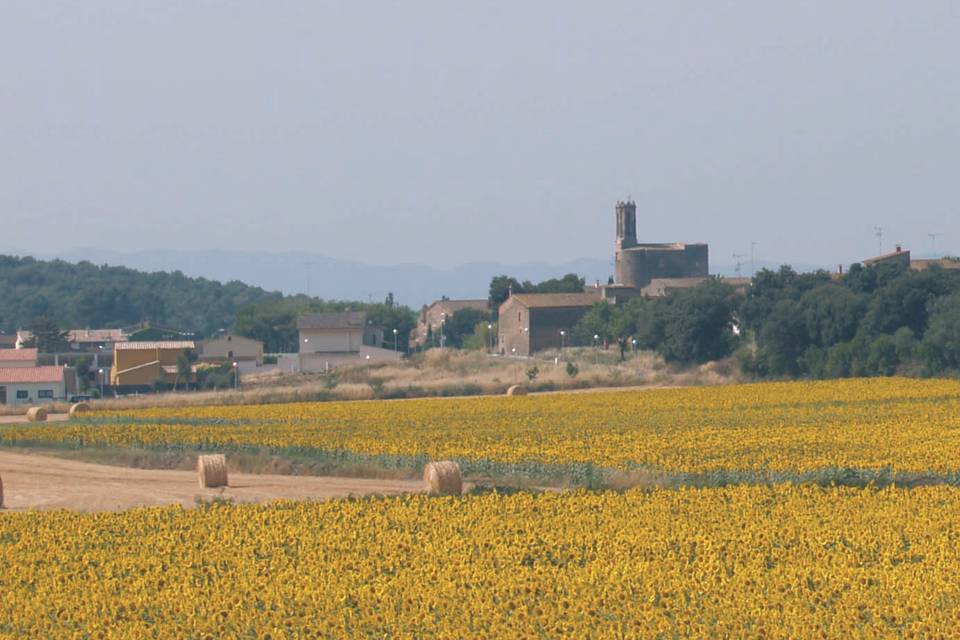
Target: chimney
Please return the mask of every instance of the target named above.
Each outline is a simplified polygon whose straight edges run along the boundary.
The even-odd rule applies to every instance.
[[[896,253],[901,253],[902,249],[900,244],[896,245]]]
[[[841,276],[843,273],[843,265],[842,263],[838,265],[838,272]]]

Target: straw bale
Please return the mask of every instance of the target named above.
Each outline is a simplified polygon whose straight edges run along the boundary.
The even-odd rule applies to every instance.
[[[27,418],[29,422],[42,422],[47,420],[47,416],[48,414],[46,409],[42,407],[31,407],[27,412]]]
[[[458,463],[451,461],[428,462],[424,470],[424,480],[428,493],[434,495],[460,495],[462,491],[462,475]]]
[[[69,413],[70,417],[78,417],[89,412],[91,410],[89,405],[84,402],[79,402],[74,404],[70,408]]]
[[[198,467],[199,483],[202,488],[211,488],[228,486],[228,478],[225,454],[198,455]]]

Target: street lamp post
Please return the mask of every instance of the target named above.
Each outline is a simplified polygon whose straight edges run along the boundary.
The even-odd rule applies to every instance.
[[[637,354],[637,341],[634,337],[632,340],[632,345],[634,356],[635,358]]]
[[[98,371],[99,376],[100,388],[100,398],[102,401],[104,394],[104,369],[100,368]]]
[[[598,346],[599,336],[598,334],[594,334],[593,338],[594,338],[595,359],[595,363],[599,365],[599,350]]]
[[[493,324],[488,322],[487,329],[488,327],[488,331],[489,353],[492,354],[494,350],[493,345],[493,336],[492,332]]]
[[[561,343],[560,350],[560,354],[562,358],[563,354],[563,353],[565,345],[565,336],[566,334],[565,330],[560,330]]]
[[[394,337],[394,341],[395,353],[398,353],[398,331],[395,327],[392,331]]]
[[[235,390],[239,390],[239,372],[238,361],[233,361],[232,365],[234,369],[235,377]]]

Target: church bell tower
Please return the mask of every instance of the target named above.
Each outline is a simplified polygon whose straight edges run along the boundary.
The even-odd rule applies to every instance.
[[[616,245],[617,251],[637,246],[636,203],[629,199],[626,201],[618,201],[616,204],[616,222],[617,226]]]

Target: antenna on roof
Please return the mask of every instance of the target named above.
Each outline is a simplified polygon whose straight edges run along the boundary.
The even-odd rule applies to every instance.
[[[740,254],[734,253],[733,257],[735,261],[735,272],[738,278],[741,276],[742,259],[747,254]]]
[[[935,258],[937,257],[936,252],[936,237],[943,235],[943,233],[927,233],[931,240],[931,257]]]
[[[884,226],[874,226],[874,234],[878,239],[879,246],[878,247],[878,256],[883,256],[883,238]]]

